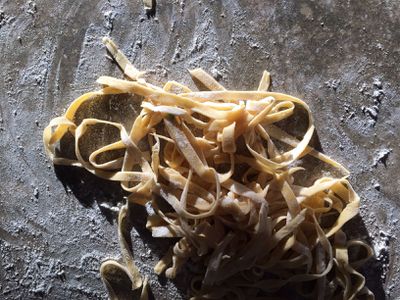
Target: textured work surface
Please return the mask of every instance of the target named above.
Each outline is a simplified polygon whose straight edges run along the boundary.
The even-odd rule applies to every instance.
[[[100,75],[120,75],[116,67],[106,58],[101,36],[110,35],[138,68],[150,71],[153,80],[161,82],[171,79],[190,83],[186,68],[203,67],[229,89],[255,89],[264,68],[273,75],[273,90],[295,95],[305,100],[313,110],[322,150],[350,168],[355,189],[362,198],[361,218],[347,227],[354,233],[364,235],[375,249],[377,257],[366,269],[368,286],[375,291],[378,299],[400,299],[399,228],[400,208],[398,172],[400,155],[400,98],[398,65],[400,60],[400,3],[396,1],[304,1],[211,1],[158,1],[154,16],[148,17],[139,1],[64,1],[40,0],[30,1],[0,0],[0,275],[0,299],[76,299],[105,299],[106,295],[98,273],[99,264],[106,257],[119,257],[115,219],[111,207],[124,198],[119,188],[72,169],[54,169],[46,159],[41,142],[42,131],[52,117],[61,114],[69,103],[82,93],[96,88],[95,79]],[[167,245],[155,242],[143,227],[145,211],[138,210],[133,235],[139,268],[145,273],[152,274],[152,267]],[[178,289],[170,282],[152,275],[151,284],[156,299],[181,299],[185,293],[184,283]],[[109,105],[111,110],[128,109],[116,100]]]

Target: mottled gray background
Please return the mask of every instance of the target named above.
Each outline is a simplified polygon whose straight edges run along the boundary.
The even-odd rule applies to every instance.
[[[162,82],[171,79],[191,82],[186,68],[203,67],[230,89],[255,89],[263,70],[268,69],[273,77],[273,89],[302,97],[312,108],[322,148],[325,152],[350,168],[355,188],[362,198],[361,219],[350,224],[349,228],[364,235],[375,249],[377,257],[366,269],[368,284],[377,293],[377,299],[400,299],[399,266],[399,160],[400,92],[399,88],[400,36],[400,2],[395,0],[333,1],[158,1],[154,17],[147,17],[140,1],[126,0],[114,1],[0,0],[0,299],[103,299],[107,296],[98,274],[99,264],[105,257],[119,257],[114,216],[105,206],[121,201],[123,194],[84,173],[69,169],[54,169],[44,155],[41,139],[42,131],[50,119],[62,113],[75,97],[96,87],[95,80],[99,75],[120,75],[119,71],[106,57],[100,38],[106,34],[113,38],[138,68],[150,71],[152,79]],[[149,274],[164,246],[155,243],[143,227],[143,212],[139,211],[133,234],[140,270]],[[171,282],[152,276],[151,283],[156,299],[179,299],[179,291]],[[121,109],[115,100],[115,110]]]

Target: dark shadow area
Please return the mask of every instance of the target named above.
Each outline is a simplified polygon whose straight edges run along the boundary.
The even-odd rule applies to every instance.
[[[275,125],[283,129],[290,134],[300,140],[304,135],[308,127],[308,115],[306,110],[298,105],[295,105],[295,109],[293,114],[289,117],[285,119],[275,123]],[[309,144],[310,146],[319,151],[323,152],[323,151],[317,131],[315,130],[312,138]]]
[[[131,281],[125,271],[118,267],[114,265],[110,265],[106,267],[106,272],[103,274],[108,283],[111,285],[113,293],[115,293],[116,299],[121,300],[125,300],[140,299],[142,289],[131,290]],[[154,294],[152,293],[151,289],[147,289],[148,295],[148,300],[155,300]]]
[[[130,219],[132,226],[138,233],[141,239],[144,243],[147,248],[151,249],[151,252],[161,259],[167,252],[180,238],[154,238],[151,233],[146,227],[147,217],[148,214],[145,207],[140,205],[134,204],[129,204]],[[181,295],[185,295],[190,284],[190,280],[191,276],[187,269],[187,266],[184,266],[180,273],[178,273],[176,278],[173,281],[175,285],[180,291]],[[165,286],[168,280],[163,273],[162,275],[158,276],[157,279],[161,286]]]
[[[111,224],[117,216],[117,213],[111,209],[119,203],[121,203],[128,194],[121,187],[119,182],[113,182],[99,178],[82,168],[62,166],[55,165],[55,172],[57,177],[63,184],[66,191],[72,193],[84,207],[91,207],[96,203],[103,214]],[[126,128],[130,128],[137,114],[139,99],[136,95],[118,94],[117,95],[95,96],[81,105],[75,115],[74,120],[76,124],[81,124],[82,120],[89,117],[121,123]],[[89,155],[100,147],[111,143],[119,139],[119,131],[113,126],[98,125],[90,126],[85,134],[90,136],[80,141],[80,147],[81,153],[84,159],[88,159]],[[61,140],[56,150],[56,155],[64,158],[76,159],[74,146],[75,142],[73,135],[67,132]],[[99,157],[99,162],[109,161],[124,154],[118,151],[110,151]]]
[[[102,213],[111,224],[117,218],[117,214],[107,207],[112,207],[123,201],[127,193],[123,191],[118,182],[112,182],[99,178],[85,170],[80,168],[63,166],[55,166],[55,172],[57,177],[62,183],[67,193],[71,192],[85,208],[91,207],[96,203]]]
[[[155,0],[149,0],[147,1],[151,2],[151,8],[146,8],[146,15],[148,19],[153,18],[156,16],[157,5],[157,1]]]
[[[384,266],[389,264],[389,245],[386,245],[388,249],[385,251],[385,255],[381,256],[377,259],[376,254],[361,267],[358,271],[365,276],[366,281],[366,285],[374,294],[376,300],[382,300],[386,299],[386,295],[385,290],[383,286],[383,281],[386,279],[382,276],[385,273]],[[369,234],[364,222],[359,214],[350,221],[344,225],[343,230],[346,234],[349,239],[360,239],[367,243],[371,247],[373,248],[373,242],[372,238]]]
[[[57,178],[63,183],[66,193],[72,193],[85,208],[90,208],[97,204],[101,212],[112,225],[118,218],[118,213],[112,211],[107,207],[117,206],[118,203],[125,203],[124,197],[128,195],[121,187],[119,183],[105,180],[97,177],[84,169],[73,167],[59,166],[55,166],[55,171]],[[130,204],[129,213],[129,218],[130,224],[129,229],[130,233],[134,227],[145,245],[158,259],[162,258],[168,250],[171,247],[179,240],[175,238],[153,238],[150,231],[146,227],[147,218],[148,214],[145,207],[137,204]],[[185,295],[190,284],[190,275],[185,266],[173,281],[182,295]],[[121,287],[121,295],[126,295],[120,299],[139,299],[138,291],[127,293],[126,286],[130,286],[129,279],[121,275],[117,277],[120,282],[115,282],[116,288]],[[166,286],[168,279],[164,275],[158,276],[158,280],[161,286]],[[155,299],[150,287],[149,292],[149,299]],[[125,298],[128,293],[132,297]]]
[[[83,207],[88,208],[97,205],[102,213],[111,224],[116,223],[118,219],[118,206],[126,202],[125,197],[130,194],[123,190],[119,182],[115,182],[103,179],[96,176],[83,168],[55,165],[55,172],[57,177],[62,183],[66,192],[73,194]],[[75,123],[79,124],[84,119],[89,117],[121,123],[127,129],[131,128],[139,109],[138,104],[142,101],[138,96],[122,94],[102,97],[95,97],[81,105],[75,116]],[[160,238],[153,238],[150,231],[146,227],[147,218],[148,214],[145,207],[140,205],[130,204],[128,229],[131,237],[130,244],[132,249],[132,227],[140,234],[138,239],[142,240],[146,248],[150,249],[152,254],[159,259],[163,257],[170,247],[174,245],[178,239]],[[85,138],[81,139],[79,146],[83,159],[88,160],[90,154],[102,146],[112,143],[120,139],[120,132],[113,126],[97,124],[89,127],[84,134]],[[111,274],[115,273],[114,280],[111,278],[112,283],[119,291],[118,295],[119,299],[139,299],[139,291],[127,289],[131,284],[130,280],[123,271],[117,269],[111,270]],[[56,156],[75,160],[75,140],[73,134],[67,133],[56,147]],[[173,281],[182,295],[186,294],[190,276],[185,275],[185,269]],[[115,150],[104,153],[97,158],[99,163],[105,162],[124,156],[124,151]],[[165,286],[169,280],[162,275],[157,277],[161,286]],[[156,299],[149,288],[149,299]],[[133,251],[135,256],[141,254]]]
[[[121,187],[119,182],[113,182],[101,179],[83,169],[73,167],[55,166],[55,172],[58,178],[63,184],[67,192],[71,192],[84,207],[91,207],[97,203],[102,213],[111,224],[117,217],[117,213],[110,209],[125,201],[124,197],[128,195]],[[146,227],[148,212],[144,206],[129,203],[129,233],[134,228],[147,249],[159,259],[179,240],[175,238],[153,238],[151,233]],[[366,286],[374,293],[377,300],[385,300],[385,293],[382,282],[382,277],[384,273],[384,265],[389,264],[389,255],[378,258],[374,257],[359,271],[366,276]],[[130,120],[118,118],[124,108],[117,105],[118,97],[109,97],[107,101],[88,102],[83,112],[77,114],[78,122],[85,117],[84,112],[93,116],[93,112],[97,112],[99,118],[106,114],[107,110],[114,112],[112,119],[125,124],[129,129],[136,112],[135,106],[130,109],[131,115]],[[328,172],[335,176],[340,176],[337,171],[315,158],[308,155],[301,160],[299,165],[306,168],[307,172],[297,172],[294,181],[305,186],[311,185],[315,180]],[[109,144],[118,139],[118,132],[109,126],[94,127],[85,132],[92,137],[85,142],[81,141],[82,155],[85,159],[95,150],[102,145]],[[300,140],[307,129],[307,114],[299,108],[294,115],[284,121],[278,122],[277,126],[284,128],[289,133]],[[190,285],[191,277],[204,273],[204,267],[200,268],[193,262],[189,261],[173,281],[182,295],[186,295]],[[345,225],[343,229],[349,239],[360,239],[365,241],[372,247],[372,240],[361,217],[358,216]],[[72,135],[66,135],[60,144],[62,156],[74,158],[74,150],[73,146],[74,142]],[[318,133],[315,130],[310,145],[317,150],[323,152]],[[280,290],[284,299],[298,299],[289,294],[293,292],[292,286],[286,286]],[[122,156],[123,153],[115,152],[99,158],[105,161]],[[157,277],[161,286],[165,286],[169,280],[162,275]],[[286,151],[289,147],[281,143],[276,143],[279,148]],[[128,98],[124,104],[131,104],[136,99]],[[240,148],[240,141],[237,142]]]
[[[102,204],[107,202],[107,205],[114,206],[119,202],[123,202],[126,194],[121,188],[119,184],[101,179],[82,169],[72,167],[56,166],[55,169],[56,175],[63,184],[67,192],[71,191],[81,204],[85,207],[91,207],[96,203],[105,217],[111,224],[117,218],[117,214],[102,206]],[[145,207],[139,205],[133,204],[130,210],[130,221],[144,243],[151,251],[155,255],[160,259],[177,240],[172,238],[153,238],[150,231],[146,229],[147,212]],[[366,285],[375,295],[375,299],[380,300],[385,300],[385,292],[382,283],[382,277],[384,273],[384,265],[388,264],[389,260],[389,255],[378,258],[372,257],[359,271],[366,277]],[[372,240],[361,217],[357,216],[342,228],[349,239],[361,239],[368,243],[372,247]],[[188,270],[197,267],[189,262],[173,281],[182,295],[186,295],[193,274]],[[165,286],[168,280],[163,274],[157,278],[161,286]],[[282,297],[286,297],[288,289],[283,289]],[[290,295],[291,299],[295,299]]]
[[[132,225],[139,234],[145,245],[151,249],[152,253],[156,254],[160,258],[167,252],[170,247],[174,245],[174,243],[179,239],[169,238],[157,238],[152,237],[151,232],[146,228],[147,216],[148,214],[145,207],[140,205],[134,204],[130,204],[130,218]]]
[[[384,300],[386,297],[383,285],[384,280],[383,275],[385,273],[384,266],[389,264],[389,245],[387,245],[386,255],[382,255],[378,258],[375,256],[368,260],[366,264],[357,270],[365,276],[366,281],[366,285],[375,295],[375,300]],[[300,166],[306,168],[307,172],[300,171],[295,176],[295,182],[304,186],[309,186],[317,179],[323,176],[341,177],[343,174],[335,168],[309,155],[301,159]],[[308,119],[307,112],[296,105],[295,112],[293,115],[286,119],[276,123],[276,125],[295,137],[300,140],[307,130]],[[353,239],[359,239],[365,242],[373,249],[373,240],[369,234],[364,222],[360,215],[358,215],[344,225],[343,230],[346,234],[348,240]],[[318,134],[317,130],[315,130],[309,145],[321,153],[330,154],[324,152]],[[286,145],[277,143],[285,150]],[[333,159],[341,161],[339,157],[330,157]],[[292,295],[289,299],[294,299]],[[284,296],[287,297],[285,291]]]

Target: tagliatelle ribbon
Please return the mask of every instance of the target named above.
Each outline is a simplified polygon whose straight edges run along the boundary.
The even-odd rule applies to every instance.
[[[174,278],[184,264],[191,260],[203,266],[204,272],[192,279],[191,290],[192,299],[276,299],[282,286],[291,285],[299,295],[313,299],[355,299],[362,295],[372,300],[374,296],[365,285],[365,279],[358,270],[373,253],[372,249],[361,240],[348,241],[342,229],[343,225],[358,214],[360,200],[347,179],[348,171],[340,164],[309,145],[315,129],[312,114],[307,104],[298,98],[281,93],[269,92],[270,74],[265,70],[257,91],[228,91],[202,69],[191,70],[190,75],[204,91],[195,91],[175,81],[170,81],[160,88],[144,80],[145,73],[137,70],[110,39],[103,38],[107,49],[129,80],[102,76],[96,81],[103,86],[102,90],[87,93],[73,101],[63,116],[53,119],[43,132],[43,141],[47,154],[54,164],[81,167],[102,178],[120,182],[123,189],[129,192],[128,202],[119,210],[118,233],[123,261],[107,260],[102,264],[100,272],[112,300],[122,298],[114,283],[116,274],[124,274],[131,282],[130,290],[141,289],[140,300],[148,299],[148,280],[143,280],[134,261],[134,252],[129,243],[129,213],[133,203],[141,205],[152,204],[155,214],[149,215],[146,226],[154,237],[180,238],[153,269],[158,274],[165,273],[168,278]],[[133,94],[141,97],[141,111],[128,131],[121,123],[88,117],[77,123],[76,114],[85,102],[116,94]],[[345,175],[341,178],[322,177],[309,186],[297,186],[295,172],[306,169],[293,166],[305,155],[310,155],[340,170]],[[119,131],[119,137],[112,143],[103,145],[85,157],[81,152],[82,140],[89,139],[91,126],[110,126]],[[277,125],[279,121],[289,118],[300,108],[308,113],[308,125],[304,136],[299,140]],[[56,156],[56,146],[68,132],[74,137],[75,159]],[[113,151],[124,154],[106,161],[100,159],[104,154]],[[315,282],[314,288],[307,291],[303,288],[306,282]],[[349,259],[349,250],[360,253],[355,260]],[[283,152],[276,140],[291,147]]]

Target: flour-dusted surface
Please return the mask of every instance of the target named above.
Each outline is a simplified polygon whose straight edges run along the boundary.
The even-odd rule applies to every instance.
[[[42,130],[51,118],[61,114],[70,102],[82,93],[96,88],[95,79],[100,75],[119,75],[119,71],[106,57],[100,38],[106,34],[113,38],[138,68],[148,70],[154,80],[162,82],[172,79],[187,83],[191,80],[186,68],[203,67],[230,89],[255,89],[264,68],[273,75],[273,89],[303,98],[311,106],[323,151],[350,168],[355,188],[362,198],[361,219],[348,225],[350,233],[368,236],[378,258],[366,270],[368,285],[377,293],[377,299],[400,299],[399,227],[400,209],[398,169],[400,156],[400,97],[398,68],[400,55],[400,3],[396,1],[304,1],[166,1],[157,1],[155,15],[148,18],[140,1],[52,1],[48,0],[8,1],[0,0],[0,10],[0,299],[106,299],[106,294],[98,273],[100,262],[107,257],[119,257],[114,213],[123,197],[117,186],[106,185],[86,174],[69,169],[54,169],[45,156],[41,142]],[[137,221],[132,235],[140,269],[151,276],[151,284],[156,299],[185,299],[185,280],[180,278],[178,286],[152,273],[152,267],[167,245],[154,241],[143,227],[145,211],[137,211]]]

